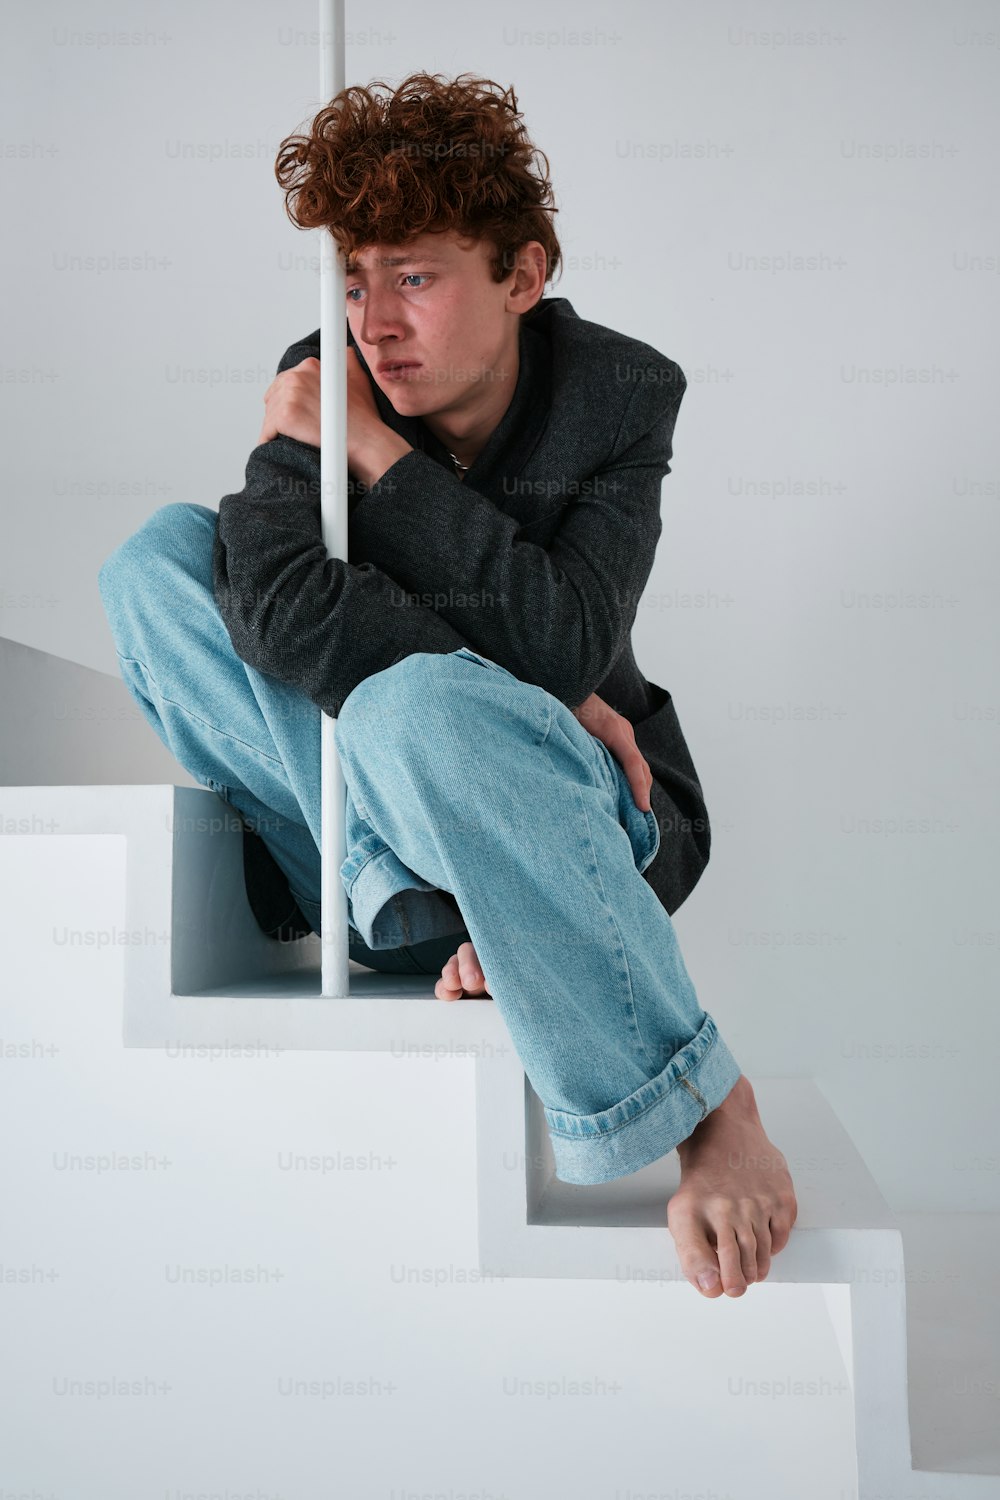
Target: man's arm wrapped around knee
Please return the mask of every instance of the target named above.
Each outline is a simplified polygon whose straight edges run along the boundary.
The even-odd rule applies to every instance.
[[[392,577],[369,563],[355,565],[330,556],[322,539],[318,453],[308,445],[281,435],[256,448],[248,461],[245,490],[222,498],[213,549],[213,592],[236,653],[252,667],[298,687],[325,712],[336,717],[349,694],[361,681],[415,652],[450,652],[468,642],[434,610],[414,602]]]
[[[252,450],[243,491],[221,500],[212,572],[217,602],[237,653],[250,664],[296,686],[333,715],[355,685],[415,651],[448,651],[466,643],[575,710],[599,688],[626,647],[662,528],[659,510],[662,478],[670,471],[673,429],[686,381],[678,365],[659,355],[658,378],[621,386],[602,377],[611,411],[606,453],[590,472],[577,475],[571,450],[549,476],[559,490],[559,524],[544,546],[532,538],[535,522],[523,524],[418,448],[409,450],[372,486],[355,486],[349,498],[349,563],[328,557],[321,535],[319,448],[280,433]],[[279,374],[317,351],[307,339],[289,347],[279,364]],[[383,419],[389,405],[378,391]]]

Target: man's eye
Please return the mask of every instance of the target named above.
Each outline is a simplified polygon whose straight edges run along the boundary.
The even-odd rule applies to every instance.
[[[402,280],[425,280],[429,279],[429,273],[404,273]],[[357,299],[353,297],[353,292],[358,292],[363,290],[363,288],[357,287],[349,287],[346,291],[346,296],[348,300],[356,303]]]

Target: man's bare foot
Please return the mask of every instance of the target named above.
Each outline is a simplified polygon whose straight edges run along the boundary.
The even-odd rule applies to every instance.
[[[442,969],[442,976],[435,984],[435,997],[446,1000],[456,1000],[462,998],[492,998],[486,984],[476,951],[471,941],[461,943],[456,954],[452,955]]]
[[[682,1169],[681,1185],[668,1201],[668,1229],[673,1236],[684,1275],[705,1297],[742,1296],[750,1283],[766,1278],[772,1256],[785,1247],[799,1207],[785,1159],[764,1133],[750,1081],[742,1074],[728,1096],[677,1147]],[[709,1286],[699,1286],[699,1276],[711,1277]]]

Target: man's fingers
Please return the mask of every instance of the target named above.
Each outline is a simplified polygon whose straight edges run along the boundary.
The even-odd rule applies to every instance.
[[[652,776],[648,765],[641,753],[637,749],[628,758],[627,776],[637,807],[642,811],[651,811],[650,793],[652,782]]]

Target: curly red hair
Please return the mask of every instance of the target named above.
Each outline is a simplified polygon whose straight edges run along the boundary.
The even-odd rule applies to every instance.
[[[329,228],[347,265],[360,249],[374,243],[403,244],[425,233],[452,231],[492,243],[491,275],[501,283],[516,266],[517,251],[529,241],[540,241],[547,256],[546,281],[553,279],[563,259],[550,216],[555,213],[548,158],[528,139],[514,90],[468,73],[451,80],[440,74],[415,73],[393,90],[383,80],[344,89],[314,117],[308,134],[291,135],[281,142],[274,172],[285,193],[286,214],[299,229]]]

